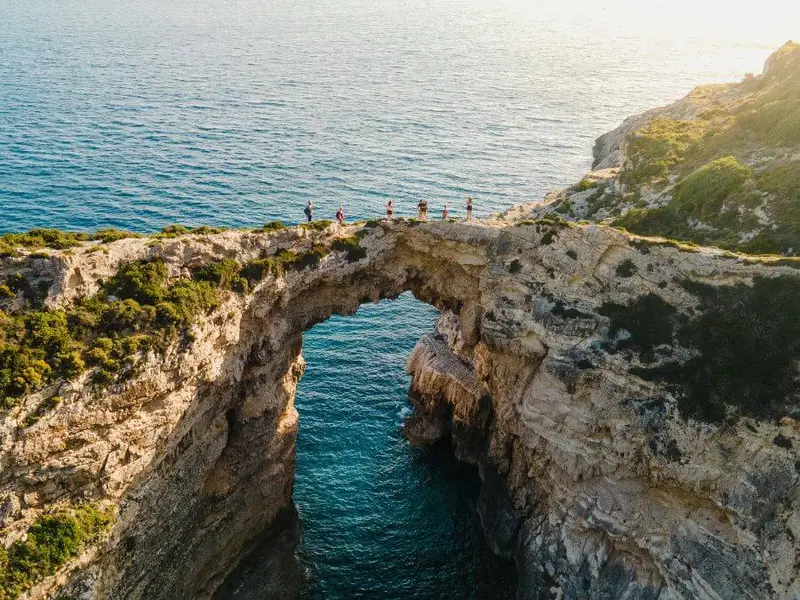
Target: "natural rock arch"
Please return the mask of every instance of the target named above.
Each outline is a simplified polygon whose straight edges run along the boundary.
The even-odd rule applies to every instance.
[[[797,437],[796,427],[759,420],[747,427],[719,428],[680,418],[674,389],[667,380],[645,376],[650,365],[684,364],[693,354],[679,345],[674,327],[704,309],[691,284],[757,286],[762,279],[798,283],[792,268],[747,261],[715,251],[637,240],[607,228],[547,222],[496,223],[390,223],[317,233],[299,229],[269,235],[235,232],[179,238],[153,246],[142,240],[116,241],[108,255],[86,252],[58,256],[46,267],[54,272],[49,302],[56,304],[89,293],[122,262],[159,256],[174,276],[204,262],[230,257],[243,262],[289,248],[306,251],[343,234],[358,234],[362,252],[335,251],[308,268],[265,279],[247,294],[233,294],[195,327],[192,343],[152,362],[135,380],[98,396],[80,385],[50,423],[49,441],[35,428],[2,449],[15,460],[15,480],[3,481],[3,492],[36,494],[41,505],[49,501],[48,484],[72,493],[119,500],[119,518],[101,555],[88,555],[46,590],[59,583],[105,598],[203,597],[210,593],[257,535],[268,530],[291,501],[297,416],[293,406],[294,387],[302,372],[302,331],[334,314],[351,314],[363,303],[409,292],[443,310],[438,337],[421,341],[410,360],[420,421],[437,431],[451,430],[460,457],[479,464],[485,481],[484,522],[499,551],[516,556],[523,595],[543,580],[562,587],[568,596],[703,596],[707,588],[722,596],[790,595],[799,585],[790,561],[761,558],[799,552],[789,525],[798,509],[796,451],[770,443],[775,435]],[[649,314],[657,329],[635,322],[625,331],[625,306],[636,316],[642,305],[664,308],[666,314]]]
[[[171,485],[171,474],[183,468],[177,463],[163,474],[156,469],[152,476],[160,481],[142,485],[155,493],[142,501],[151,508],[132,513],[131,521],[146,545],[139,554],[152,557],[152,564],[131,563],[117,574],[108,593],[110,597],[195,597],[209,594],[252,541],[263,533],[280,512],[291,507],[297,415],[293,405],[295,386],[305,367],[301,354],[303,332],[333,315],[354,314],[362,303],[393,297],[412,290],[417,297],[441,308],[458,306],[457,293],[476,288],[479,267],[440,270],[433,278],[423,278],[424,263],[436,259],[422,256],[420,263],[403,263],[398,255],[386,258],[382,268],[365,270],[363,264],[342,262],[330,269],[323,267],[288,276],[285,287],[274,288],[268,285],[256,290],[239,317],[237,340],[228,350],[219,371],[236,373],[216,379],[197,391],[199,421],[178,425],[175,430],[185,432],[174,445],[181,450],[174,460],[191,464],[204,461],[191,454],[222,446],[212,467],[203,474],[201,493],[195,490],[185,499],[186,484]],[[155,507],[161,504],[180,507],[183,517],[175,518],[174,512],[166,521]],[[164,538],[179,540],[166,562],[163,555]],[[214,523],[214,528],[198,532],[197,521]],[[211,567],[227,561],[227,569]],[[404,248],[396,249],[400,253],[410,252]]]

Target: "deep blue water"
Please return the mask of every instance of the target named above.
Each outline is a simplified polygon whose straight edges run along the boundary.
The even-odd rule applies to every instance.
[[[478,473],[454,460],[451,452],[413,450],[400,434],[400,426],[408,411],[406,394],[410,380],[401,368],[417,337],[433,327],[437,312],[404,296],[400,301],[362,307],[357,318],[334,318],[310,331],[303,340],[308,369],[299,389],[297,407],[302,415],[302,432],[298,440],[296,498],[303,528],[300,550],[301,564],[308,566],[311,579],[309,598],[378,598],[391,597],[418,598],[513,597],[513,565],[495,559],[485,545],[475,509]],[[378,339],[369,339],[382,324],[394,320],[403,323],[403,327],[383,330]]]
[[[746,3],[698,2],[687,0],[577,0],[567,3],[503,0],[0,0],[0,232],[44,226],[79,230],[110,226],[148,232],[171,223],[251,226],[276,218],[299,222],[305,202],[313,198],[320,217],[331,216],[340,203],[352,218],[378,215],[389,196],[400,214],[411,213],[419,198],[428,198],[435,214],[445,201],[460,214],[465,195],[475,196],[478,215],[498,210],[574,181],[589,167],[592,140],[630,114],[677,99],[698,83],[735,80],[748,71],[758,71],[769,52],[797,33],[800,5],[764,0],[756,11]],[[474,513],[474,478],[440,450],[426,453],[412,449],[399,437],[407,383],[403,364],[416,339],[432,327],[435,311],[406,297],[316,326],[304,339],[309,368],[296,398],[301,417],[295,496],[304,529],[299,555],[313,597],[481,598],[513,587],[504,567],[484,551]],[[234,588],[257,594],[258,577],[244,578]]]

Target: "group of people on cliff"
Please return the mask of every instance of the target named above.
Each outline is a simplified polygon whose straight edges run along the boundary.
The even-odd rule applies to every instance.
[[[428,222],[428,201],[422,200],[417,204],[418,212],[417,220]],[[313,219],[313,213],[315,206],[310,199],[303,211],[309,224]],[[469,196],[466,200],[466,220],[471,220],[473,213],[473,199]],[[386,219],[391,220],[394,215],[394,201],[390,199],[385,206],[386,210]],[[344,225],[345,217],[343,206],[339,206],[335,214],[335,219],[340,225]],[[449,206],[445,204],[442,211],[442,220],[447,220],[450,215]]]

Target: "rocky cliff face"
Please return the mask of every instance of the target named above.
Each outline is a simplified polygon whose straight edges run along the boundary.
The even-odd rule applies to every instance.
[[[793,262],[747,259],[708,249],[693,250],[630,236],[605,227],[557,222],[495,220],[469,223],[374,222],[361,227],[190,235],[166,240],[133,239],[97,244],[1,260],[0,279],[34,282],[5,305],[9,314],[23,309],[26,293],[37,291],[53,310],[95,293],[125,263],[156,259],[165,263],[169,279],[193,276],[197,268],[226,259],[242,264],[294,254],[317,258],[268,272],[245,290],[221,292],[221,301],[198,318],[187,335],[160,351],[145,351],[129,379],[98,387],[89,370],[71,380],[38,388],[0,416],[0,515],[6,548],[52,507],[87,499],[110,508],[116,516],[111,533],[39,583],[29,594],[36,599],[60,592],[86,598],[207,598],[250,545],[290,510],[297,415],[293,405],[294,388],[303,371],[302,331],[333,314],[352,314],[361,304],[409,291],[444,311],[436,333],[420,342],[409,361],[416,412],[405,428],[410,439],[420,444],[450,435],[460,458],[478,464],[485,482],[480,504],[484,525],[497,551],[516,557],[522,582],[519,596],[530,597],[542,584],[567,597],[797,597],[800,524],[797,326],[793,318],[800,276]],[[62,401],[42,412],[43,401],[57,394]],[[741,326],[728,335],[729,318]],[[748,372],[741,359],[755,361]]]

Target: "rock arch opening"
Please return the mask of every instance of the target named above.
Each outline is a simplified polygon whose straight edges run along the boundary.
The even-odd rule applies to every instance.
[[[272,538],[264,543],[231,574],[214,597],[218,599],[264,597],[264,592],[282,584],[282,597],[357,597],[462,598],[471,595],[513,598],[516,586],[513,562],[494,555],[484,539],[476,508],[480,483],[476,467],[457,461],[447,439],[433,446],[411,447],[404,437],[401,428],[411,409],[407,399],[410,378],[406,373],[406,361],[419,338],[433,331],[439,313],[406,293],[396,300],[364,305],[354,316],[335,316],[303,333],[303,353],[307,366],[296,392],[296,405],[299,415],[294,494],[302,529],[301,539]]]

